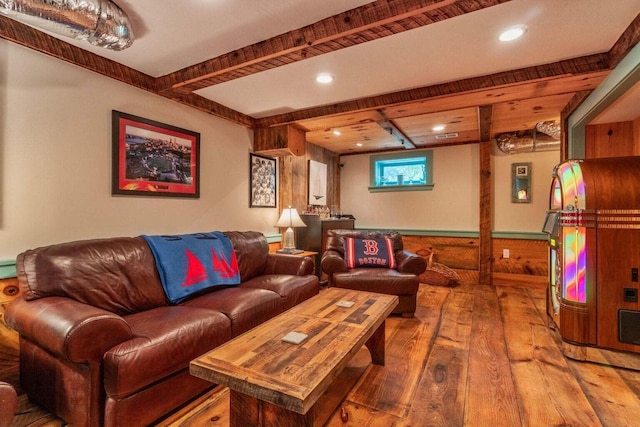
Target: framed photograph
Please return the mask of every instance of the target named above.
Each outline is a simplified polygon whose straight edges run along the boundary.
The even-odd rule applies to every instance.
[[[200,166],[199,161],[200,137],[199,133],[113,110],[112,117],[112,195],[124,195],[199,198],[200,188],[199,172]]]
[[[308,203],[310,205],[320,205],[324,206],[327,205],[326,189],[327,185],[327,165],[316,161],[309,160],[309,174]]]
[[[276,159],[250,153],[250,207],[266,207],[275,208],[277,196],[276,185]]]

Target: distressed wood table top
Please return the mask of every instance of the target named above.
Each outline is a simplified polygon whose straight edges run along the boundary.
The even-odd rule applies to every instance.
[[[226,385],[232,390],[264,401],[273,403],[291,411],[303,414],[309,410],[358,350],[366,344],[372,353],[373,363],[384,364],[384,321],[398,303],[396,296],[334,288],[329,288],[318,295],[232,340],[191,362],[190,371],[192,375],[219,384]],[[284,343],[281,338],[292,331],[308,334],[307,338],[300,344]],[[336,304],[340,301],[354,301],[353,307],[342,307]]]

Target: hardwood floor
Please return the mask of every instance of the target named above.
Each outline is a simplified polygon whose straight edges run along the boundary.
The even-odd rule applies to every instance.
[[[564,358],[560,350],[558,337],[546,324],[544,287],[536,284],[512,286],[483,286],[467,283],[454,288],[420,285],[419,305],[415,318],[390,317],[387,321],[387,343],[386,366],[380,367],[356,360],[354,365],[361,365],[364,373],[358,378],[342,404],[349,418],[345,424],[338,409],[330,419],[327,426],[447,426],[603,426],[607,427],[640,425],[640,372]],[[228,426],[228,389],[216,388],[160,423],[162,427]],[[59,426],[65,424],[29,403],[25,396],[21,396],[19,412],[12,426]]]

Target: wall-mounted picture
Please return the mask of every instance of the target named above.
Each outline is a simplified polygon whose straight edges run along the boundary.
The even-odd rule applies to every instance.
[[[515,176],[520,177],[526,177],[529,175],[528,168],[529,170],[528,164],[519,164],[521,165],[517,165],[515,171]]]
[[[276,160],[272,158],[250,153],[250,207],[268,207],[275,208],[277,195],[276,186]]]
[[[309,174],[308,205],[327,205],[327,197],[326,193],[327,183],[327,165],[313,160],[309,160]]]
[[[180,197],[199,198],[199,159],[200,137],[199,133],[113,110],[112,115],[112,194],[117,195]]]

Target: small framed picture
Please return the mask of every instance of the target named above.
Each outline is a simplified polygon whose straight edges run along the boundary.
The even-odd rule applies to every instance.
[[[275,208],[277,196],[276,185],[276,159],[250,153],[250,207],[268,207]]]
[[[515,176],[518,177],[527,177],[529,174],[529,166],[524,164],[520,164],[522,165],[516,165],[515,172]]]
[[[112,195],[176,197],[198,198],[200,189],[199,174],[199,162],[200,134],[173,126],[113,110],[112,115]]]

